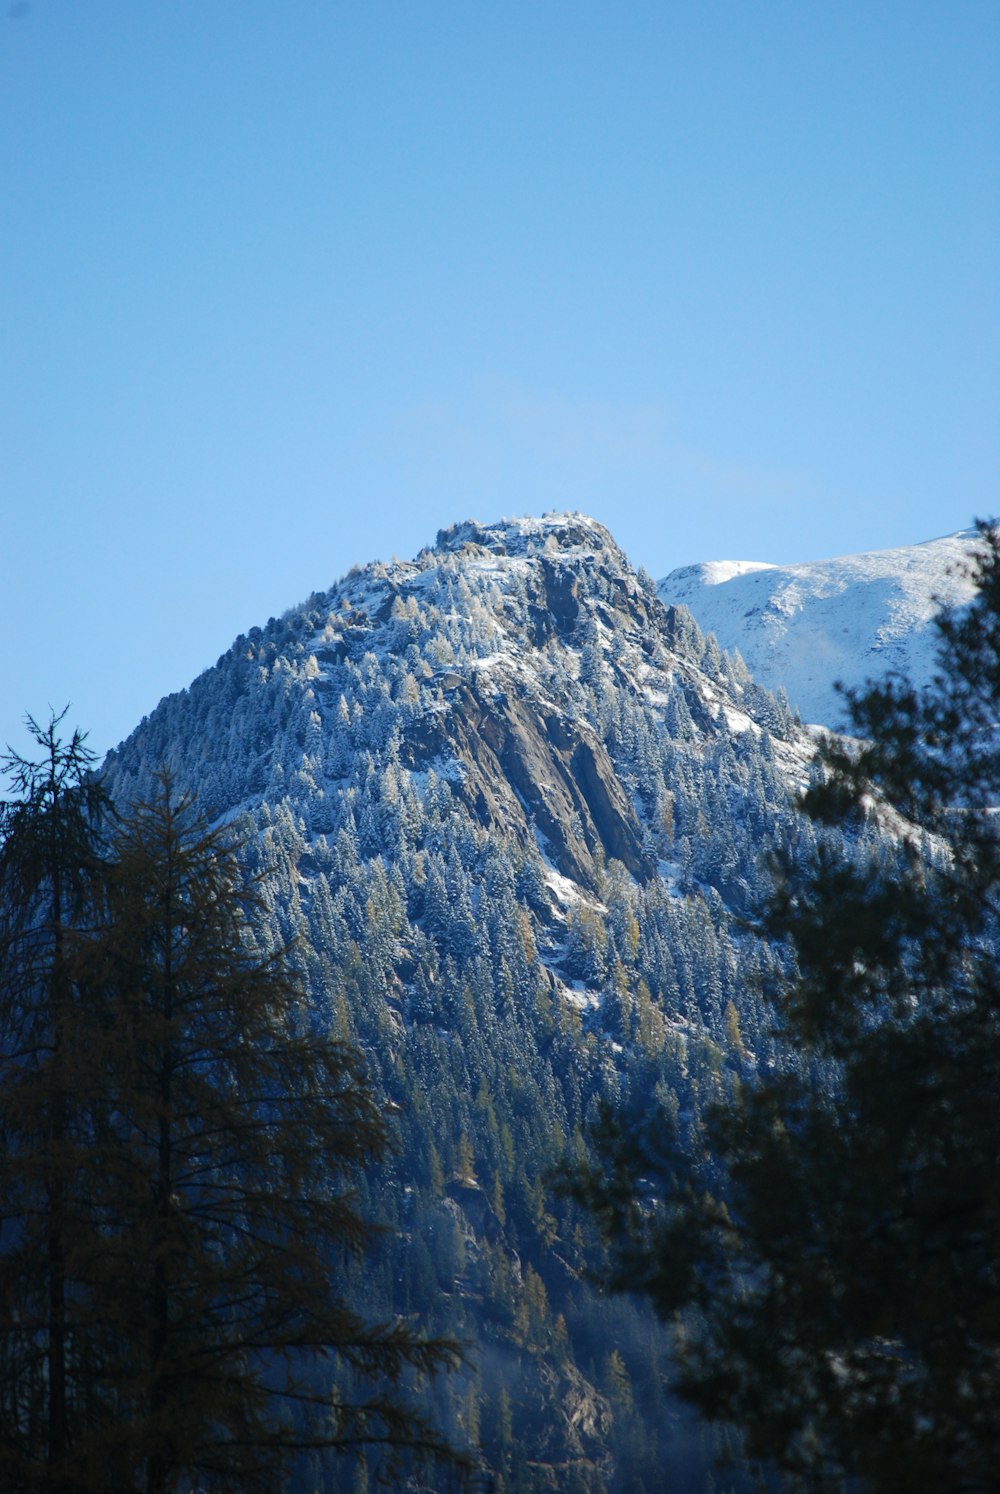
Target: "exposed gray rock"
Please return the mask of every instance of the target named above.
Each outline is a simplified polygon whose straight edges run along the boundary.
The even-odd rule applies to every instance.
[[[446,751],[461,765],[461,779],[452,787],[482,823],[509,831],[514,825],[530,836],[530,824],[536,825],[559,872],[593,892],[599,881],[597,857],[619,859],[638,880],[649,880],[655,868],[642,849],[640,826],[603,744],[580,723],[563,718],[510,691],[481,695],[467,684],[449,691],[449,711],[422,719],[409,744],[409,766],[421,766]]]

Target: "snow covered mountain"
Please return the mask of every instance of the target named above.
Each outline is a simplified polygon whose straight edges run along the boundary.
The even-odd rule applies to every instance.
[[[451,1380],[441,1418],[459,1439],[475,1424],[485,1464],[497,1474],[521,1468],[520,1489],[702,1488],[711,1452],[684,1432],[663,1389],[658,1335],[631,1304],[597,1298],[588,1283],[592,1246],[573,1203],[552,1197],[546,1181],[554,1162],[579,1152],[603,1102],[645,1109],[655,1094],[672,1106],[680,1143],[697,1151],[701,1112],[736,1076],[774,1055],[766,991],[781,954],[745,927],[767,850],[810,834],[791,808],[788,790],[806,775],[810,746],[786,709],[703,636],[686,611],[665,605],[598,523],[567,514],[491,525],[455,524],[412,561],[365,566],[241,639],[186,690],[166,699],[107,762],[112,791],[121,801],[144,795],[163,762],[215,817],[237,825],[252,869],[263,872],[271,939],[296,940],[316,1019],[363,1046],[376,1087],[399,1120],[397,1169],[373,1200],[400,1240],[384,1271],[368,1280],[373,1311],[420,1311],[433,1325],[479,1345],[479,1371]]]
[[[942,606],[967,602],[973,590],[963,571],[974,548],[975,530],[968,530],[917,545],[786,566],[747,561],[714,561],[676,569],[658,584],[658,595],[666,604],[687,606],[703,631],[713,633],[724,650],[738,650],[755,680],[773,691],[783,690],[804,721],[836,727],[844,723],[843,703],[834,688],[835,680],[854,687],[892,671],[902,671],[919,684],[930,678],[934,665],[935,633],[930,623]]]

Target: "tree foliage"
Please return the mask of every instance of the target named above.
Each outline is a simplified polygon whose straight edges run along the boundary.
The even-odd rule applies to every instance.
[[[407,1401],[401,1382],[455,1362],[454,1348],[395,1320],[371,1324],[351,1301],[352,1262],[373,1240],[354,1184],[363,1167],[385,1156],[390,1137],[355,1048],[316,1031],[287,950],[257,943],[258,899],[224,830],[210,828],[164,772],[150,801],[133,806],[98,840],[92,827],[99,800],[79,737],[64,748],[53,725],[38,737],[48,756],[39,768],[13,761],[16,798],[6,807],[2,853],[4,923],[0,943],[0,1109],[4,1227],[0,1242],[0,1452],[7,1487],[77,1490],[270,1489],[304,1449],[339,1451],[373,1443],[443,1455],[448,1451]]]
[[[621,1121],[604,1136],[610,1172],[583,1187],[616,1245],[619,1284],[641,1288],[676,1326],[680,1388],[704,1413],[740,1427],[749,1453],[773,1461],[795,1482],[817,1489],[856,1475],[873,1491],[975,1491],[1000,1489],[1000,972],[997,959],[1000,930],[1000,537],[983,524],[974,603],[940,619],[939,672],[923,691],[896,677],[847,698],[858,741],[830,739],[802,808],[825,831],[808,857],[783,859],[766,923],[768,933],[790,940],[798,968],[777,994],[784,1061],[735,1091],[708,1116],[706,1164],[694,1171],[651,1124],[643,1131]]]
[[[9,752],[2,762],[14,794],[0,806],[0,1293],[0,1477],[9,1487],[29,1486],[41,1469],[64,1468],[92,1406],[80,1387],[97,1373],[97,1343],[81,1332],[80,1283],[95,1244],[94,1215],[81,1179],[88,1139],[79,1101],[84,1075],[76,1039],[82,1000],[75,959],[78,935],[102,917],[102,825],[108,806],[98,784],[88,775],[93,761],[80,732],[63,742],[56,717],[43,728],[29,717],[28,723],[40,750],[37,762]]]

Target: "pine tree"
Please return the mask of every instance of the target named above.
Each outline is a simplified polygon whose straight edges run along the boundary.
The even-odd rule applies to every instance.
[[[822,777],[805,796],[804,810],[828,830],[805,860],[786,859],[765,928],[790,940],[798,968],[778,994],[785,1063],[710,1112],[707,1135],[722,1170],[705,1184],[656,1133],[621,1129],[608,1140],[610,1176],[589,1180],[590,1196],[617,1248],[621,1282],[646,1289],[659,1311],[679,1324],[680,1388],[704,1413],[740,1427],[748,1450],[815,1488],[837,1487],[846,1474],[885,1494],[971,1494],[1000,1489],[1000,1150],[1000,834],[1000,534],[983,524],[974,604],[939,619],[939,673],[922,692],[898,677],[847,698],[860,743],[831,740],[822,752]]]

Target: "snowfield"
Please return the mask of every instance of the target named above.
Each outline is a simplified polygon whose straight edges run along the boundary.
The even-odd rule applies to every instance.
[[[675,570],[657,585],[663,603],[686,605],[703,631],[714,633],[723,649],[738,650],[754,678],[773,691],[783,688],[805,722],[842,727],[845,715],[835,680],[856,688],[891,671],[903,671],[919,685],[930,679],[935,666],[936,632],[931,623],[941,607],[966,604],[973,590],[965,571],[975,549],[976,531],[966,530],[921,544],[785,566],[749,561],[712,561]]]

